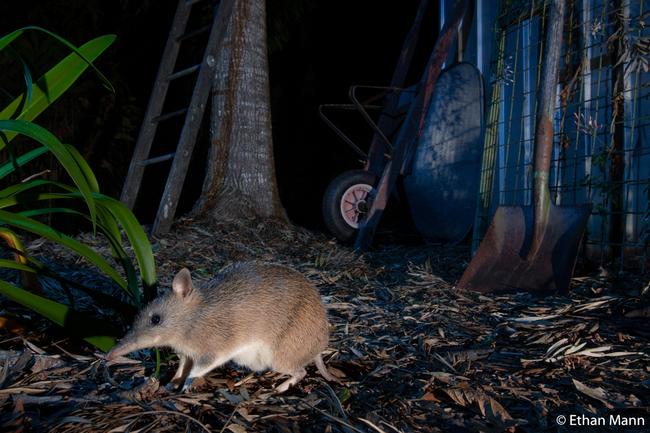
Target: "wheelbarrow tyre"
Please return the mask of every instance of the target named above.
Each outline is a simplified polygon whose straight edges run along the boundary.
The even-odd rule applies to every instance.
[[[353,240],[358,230],[358,226],[350,215],[354,215],[355,211],[344,212],[344,206],[355,206],[364,205],[364,210],[368,210],[365,200],[369,192],[374,189],[376,181],[376,176],[369,172],[364,170],[351,170],[342,173],[332,180],[325,192],[322,205],[322,211],[324,222],[329,231],[339,240],[343,242],[349,242]],[[352,205],[349,200],[344,203],[346,197],[357,202]],[[355,212],[358,217],[360,212]]]

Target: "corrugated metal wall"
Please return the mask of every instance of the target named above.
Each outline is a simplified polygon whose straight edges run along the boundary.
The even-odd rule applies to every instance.
[[[643,1],[574,0],[568,2],[564,39],[564,49],[557,95],[555,122],[555,145],[551,184],[556,204],[594,203],[582,251],[582,257],[617,271],[648,272],[648,248],[650,239],[650,6]],[[474,237],[474,247],[478,244],[498,204],[529,204],[531,199],[533,142],[535,129],[536,98],[544,46],[546,1],[506,0],[497,2],[477,0],[474,26],[466,59],[477,64],[483,73],[486,84],[486,121],[480,195]]]

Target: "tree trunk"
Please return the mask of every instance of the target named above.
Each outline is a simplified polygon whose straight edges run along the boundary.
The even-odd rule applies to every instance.
[[[275,174],[272,140],[268,67],[265,0],[222,0],[219,13],[225,14],[219,22],[227,27],[224,36],[218,47],[212,93],[211,128],[211,144],[208,157],[206,174],[201,195],[195,206],[195,213],[207,213],[215,217],[232,217],[253,216],[286,219],[286,214],[280,202]]]

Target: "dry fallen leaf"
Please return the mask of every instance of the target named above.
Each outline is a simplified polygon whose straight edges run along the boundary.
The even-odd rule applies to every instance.
[[[602,402],[608,409],[612,409],[614,406],[608,401],[608,397],[606,391],[602,388],[598,387],[594,388],[589,387],[578,380],[572,379],[574,385],[578,391],[590,397],[598,400]]]

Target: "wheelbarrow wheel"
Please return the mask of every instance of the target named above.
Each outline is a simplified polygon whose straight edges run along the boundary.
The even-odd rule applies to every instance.
[[[322,211],[325,224],[329,231],[339,240],[345,242],[351,241],[356,235],[361,220],[369,210],[368,196],[374,188],[376,177],[368,171],[360,170],[351,170],[343,173],[332,180],[325,192],[322,207]]]

